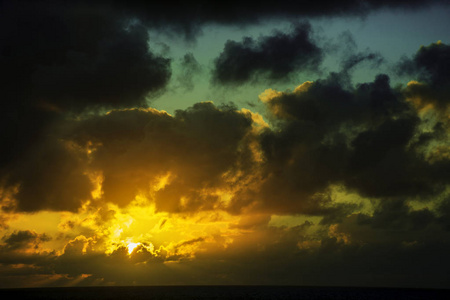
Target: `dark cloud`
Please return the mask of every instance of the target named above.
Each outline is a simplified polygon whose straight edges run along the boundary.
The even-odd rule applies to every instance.
[[[341,73],[350,73],[362,64],[368,65],[372,68],[377,68],[385,62],[383,57],[380,53],[372,51],[368,48],[363,51],[358,51],[358,47],[354,38],[350,31],[345,31],[338,35],[335,41],[330,41],[326,42],[324,46],[324,50],[327,54],[336,56],[339,59],[341,67]]]
[[[164,87],[170,76],[169,61],[150,52],[148,46],[148,36],[145,27],[119,12],[95,6],[65,6],[61,4],[50,6],[40,5],[39,1],[24,6],[14,2],[7,2],[2,19],[2,72],[7,80],[4,84],[4,91],[18,98],[15,102],[31,105],[62,110],[81,110],[90,106],[126,107],[145,104],[144,99],[149,92],[154,92]]]
[[[450,231],[450,198],[447,197],[446,199],[439,204],[438,209],[438,222],[442,225],[445,230]]]
[[[358,207],[353,204],[334,203],[330,186],[337,184],[368,198],[417,197],[424,201],[446,190],[450,163],[444,154],[440,156],[427,148],[434,143],[443,144],[446,139],[444,125],[439,123],[425,133],[420,130],[424,122],[399,90],[391,88],[387,75],[380,75],[372,82],[352,87],[345,76],[332,73],[328,79],[305,83],[292,92],[279,93],[265,101],[274,127],[254,131],[255,124],[250,112],[240,112],[233,106],[215,106],[211,103],[199,103],[186,110],[177,110],[174,116],[152,109],[134,109],[114,110],[105,115],[96,115],[74,122],[63,130],[58,142],[45,142],[11,172],[8,181],[10,186],[21,183],[16,196],[18,210],[35,211],[42,209],[76,211],[84,201],[91,199],[92,184],[86,170],[102,177],[103,200],[125,206],[139,194],[144,194],[154,201],[158,210],[173,212],[191,212],[221,208],[235,214],[249,208],[266,213],[299,213],[324,216],[323,224],[338,222]],[[216,191],[221,189],[233,191],[234,195],[229,205],[223,205]],[[257,161],[254,151],[261,151],[262,162]],[[151,190],[151,185],[160,186],[155,190]]]
[[[140,192],[147,193],[151,182],[157,184],[158,178],[168,176],[168,184],[155,192],[155,201],[158,209],[165,211],[176,211],[204,209],[212,209],[218,200],[217,196],[207,191],[225,185],[223,174],[238,167],[249,155],[249,150],[243,140],[252,128],[251,116],[237,111],[235,107],[227,106],[216,107],[211,103],[199,103],[186,110],[177,110],[174,116],[154,110],[124,110],[112,111],[108,115],[92,117],[82,122],[74,129],[73,137],[82,147],[90,142],[98,146],[94,152],[90,167],[103,173],[103,189],[105,199],[123,205],[128,204]],[[182,197],[187,202],[182,205]]]
[[[69,211],[75,212],[81,205],[85,201],[90,199],[93,186],[86,172],[86,157],[79,153],[79,150],[71,147],[70,142],[58,141],[49,140],[39,144],[33,149],[34,151],[23,157],[21,161],[17,163],[15,167],[8,175],[7,186],[20,186],[15,196],[17,210],[31,212],[42,210]]]
[[[337,2],[329,1],[299,1],[295,2],[281,1],[275,6],[273,2],[265,1],[259,2],[257,6],[253,1],[232,1],[221,3],[210,3],[203,1],[179,1],[175,4],[161,3],[149,3],[141,0],[125,1],[103,1],[103,3],[113,4],[128,12],[137,13],[140,17],[157,26],[164,24],[171,26],[173,31],[177,31],[191,37],[200,31],[200,25],[213,23],[227,25],[248,24],[271,19],[285,19],[301,17],[346,16],[364,16],[373,11],[384,8],[393,9],[397,8],[404,9],[414,9],[426,7],[432,4],[449,2],[446,0],[432,0],[424,1],[420,0],[410,1],[403,0],[391,1],[381,1],[371,0],[359,1],[349,0]]]
[[[42,209],[75,211],[83,201],[91,199],[92,184],[85,170],[102,176],[103,201],[126,205],[139,194],[144,194],[155,201],[158,211],[191,212],[221,208],[236,214],[249,208],[266,213],[299,213],[323,216],[323,225],[338,222],[357,208],[355,204],[335,203],[329,186],[336,185],[370,198],[418,197],[424,201],[443,192],[447,185],[450,163],[445,156],[439,157],[426,147],[434,143],[442,144],[446,139],[444,125],[437,123],[431,131],[421,132],[422,121],[400,91],[392,88],[386,75],[380,75],[372,82],[352,87],[345,75],[332,74],[327,79],[304,83],[292,92],[279,93],[266,101],[273,127],[254,131],[255,124],[250,113],[240,112],[233,106],[215,106],[211,103],[199,103],[186,110],[177,110],[174,116],[152,109],[134,109],[114,110],[105,115],[96,115],[74,122],[64,130],[58,143],[45,143],[10,174],[10,185],[22,183],[16,195],[18,210],[33,211]],[[224,206],[216,191],[221,189],[233,191],[234,195],[230,203]],[[254,151],[261,151],[262,162],[257,161]],[[430,154],[440,161],[430,160]],[[155,191],[149,187],[161,185]]]
[[[444,191],[448,170],[448,162],[443,161],[442,164],[434,164],[426,160],[423,155],[408,147],[408,143],[413,139],[417,121],[413,119],[404,119],[386,122],[376,130],[360,133],[353,143],[354,150],[350,163],[350,171],[347,181],[348,185],[356,188],[364,196],[382,197],[395,196],[418,196],[425,197]]]
[[[432,211],[427,208],[425,208],[418,210],[413,210],[404,199],[397,199],[399,198],[388,201],[381,201],[375,206],[375,210],[372,216],[368,216],[363,214],[358,215],[358,225],[369,225],[376,229],[391,230],[395,230],[408,232],[413,231],[423,230],[427,228],[427,226],[437,221],[437,217]]]
[[[450,46],[441,42],[437,42],[426,46],[422,46],[412,58],[404,58],[397,66],[397,72],[402,75],[415,76],[414,79],[419,81],[421,84],[411,84],[405,94],[412,98],[419,97],[420,99],[417,104],[420,108],[429,103],[434,104],[440,110],[445,111],[449,104],[450,84]]]
[[[272,81],[279,80],[286,80],[292,74],[297,71],[304,70],[317,70],[322,60],[322,51],[313,41],[311,35],[311,26],[307,23],[295,24],[292,32],[288,34],[276,31],[273,35],[260,37],[257,41],[249,37],[244,38],[242,42],[228,41],[225,45],[224,50],[214,62],[213,78],[213,82],[224,84],[241,84],[251,81],[255,81],[265,79]]]
[[[53,33],[55,38],[37,34],[34,39],[41,39],[40,45],[49,48],[49,53],[42,56],[52,57],[50,53],[54,53],[64,49],[64,43],[69,37],[70,31],[62,22],[61,17],[70,22],[74,21],[75,17],[79,30],[75,33],[79,37],[86,35],[95,38],[95,33],[107,34],[112,32],[110,27],[103,22],[111,17],[122,20],[134,18],[140,20],[150,27],[173,34],[181,35],[188,39],[194,39],[201,31],[203,25],[212,24],[234,25],[239,24],[252,24],[271,19],[288,19],[295,20],[299,17],[348,16],[364,16],[375,10],[384,8],[391,9],[399,8],[403,9],[407,8],[414,9],[426,7],[433,4],[448,4],[448,0],[408,1],[401,0],[395,1],[382,1],[370,0],[360,1],[348,0],[337,3],[330,1],[298,1],[294,3],[284,1],[275,6],[272,2],[263,1],[256,6],[254,2],[248,1],[234,1],[223,3],[208,3],[204,1],[194,1],[170,3],[151,3],[141,0],[124,1],[120,0],[103,0],[94,2],[83,0],[77,0],[62,4],[56,0],[20,1],[19,5],[14,1],[2,1],[2,25],[9,24],[10,28],[25,28],[33,23],[32,19],[39,19],[37,25],[32,27],[30,33],[39,27],[49,33]],[[19,24],[10,20],[20,20]]]
[[[266,130],[259,136],[261,148],[265,158],[261,171],[260,185],[242,190],[236,196],[233,207],[238,210],[244,207],[250,207],[285,213],[300,213],[325,215],[329,216],[349,213],[355,207],[337,206],[325,196],[330,185],[342,185],[364,197],[375,198],[402,197],[419,197],[422,201],[446,191],[449,171],[449,162],[447,158],[441,157],[438,164],[430,161],[416,142],[443,144],[442,138],[438,138],[441,126],[435,126],[434,130],[425,134],[421,132],[422,121],[413,106],[405,99],[401,91],[390,87],[389,78],[385,75],[380,75],[372,82],[352,87],[343,75],[332,74],[328,79],[305,83],[292,92],[276,93],[264,100],[269,110],[270,117],[275,128]]]
[[[149,51],[147,29],[120,12],[96,5],[71,4],[67,5],[57,2],[30,2],[2,1],[0,32],[1,41],[0,50],[2,105],[0,120],[0,137],[5,146],[0,149],[0,177],[5,188],[21,184],[18,196],[21,209],[29,211],[51,207],[53,202],[59,209],[74,209],[81,200],[88,198],[89,182],[82,173],[76,159],[67,154],[67,150],[52,139],[56,134],[50,132],[56,123],[85,111],[117,107],[146,106],[146,95],[163,90],[169,80],[171,73],[169,60]],[[58,182],[56,192],[51,192],[54,181]],[[24,199],[35,198],[34,205]]]
[[[0,251],[12,251],[20,249],[37,248],[41,242],[45,242],[51,240],[51,238],[44,234],[38,234],[33,231],[26,230],[22,231],[17,231],[12,233],[8,236],[4,236],[2,239],[5,245],[0,246]]]
[[[399,71],[402,73],[414,74],[418,75],[418,80],[428,83],[434,88],[439,87],[443,87],[450,82],[450,73],[449,69],[450,59],[450,46],[447,45],[441,42],[433,43],[428,46],[421,46],[417,53],[413,57],[412,59],[404,58],[402,63],[400,65],[401,69]]]
[[[39,65],[34,71],[31,79],[32,83],[33,96],[47,102],[63,110],[82,110],[86,108],[107,107],[119,107],[142,106],[146,104],[145,99],[148,94],[162,89],[167,83],[170,77],[170,60],[151,54],[148,48],[148,39],[146,28],[136,25],[130,25],[128,29],[120,31],[119,27],[113,37],[101,36],[97,45],[91,45],[97,48],[94,53],[79,52],[72,49],[66,50],[65,62],[47,65]]]
[[[368,51],[364,52],[363,52],[351,55],[342,62],[342,68],[344,71],[348,71],[356,67],[357,65],[367,61],[371,63],[372,68],[380,66],[383,62],[384,60],[382,56],[378,53],[372,53]]]
[[[83,133],[82,149],[74,149],[69,143],[80,138],[53,131],[68,119],[88,110],[145,106],[146,95],[163,90],[170,78],[170,60],[149,51],[146,28],[153,23],[144,17],[155,14],[143,9],[140,20],[133,17],[137,7],[145,8],[139,0],[130,4],[128,9],[120,10],[122,3],[105,1],[89,6],[81,0],[67,6],[53,1],[26,2],[27,6],[7,1],[2,3],[1,50],[3,105],[1,122],[3,146],[0,155],[0,174],[3,189],[19,188],[15,195],[18,210],[33,211],[43,209],[75,211],[83,201],[90,199],[93,187],[85,168],[103,172],[105,197],[126,204],[152,180],[157,180],[155,176],[128,176],[140,170],[146,175],[151,170],[160,177],[174,170],[164,163],[177,163],[177,175],[168,186],[157,192],[160,209],[180,209],[180,195],[192,202],[189,207],[214,207],[218,197],[205,192],[200,196],[197,191],[224,185],[223,173],[239,168],[251,173],[249,139],[252,121],[249,116],[229,109],[222,110],[208,104],[199,104],[186,111],[178,111],[174,117],[148,111],[115,111],[104,117],[94,117],[80,122]],[[290,199],[294,194],[303,199],[327,188],[330,183],[343,183],[367,196],[388,196],[398,189],[407,194],[420,193],[428,194],[445,179],[446,162],[431,166],[423,159],[416,159],[417,154],[409,145],[417,133],[420,122],[396,90],[390,87],[387,77],[380,76],[372,83],[351,87],[349,75],[344,72],[313,83],[306,93],[286,94],[268,103],[279,131],[264,131],[258,138],[266,161],[262,175],[265,183],[262,190],[275,197],[271,181],[295,182],[291,190],[286,188],[279,198]],[[322,58],[322,51],[312,42],[310,24],[300,22],[288,34],[279,32],[256,40],[247,37],[242,43],[229,41],[216,62],[215,81],[238,84],[265,76],[271,80],[282,79],[299,69],[316,69]],[[447,80],[445,64],[447,45],[437,44],[422,49],[410,63],[427,74],[424,78],[429,85],[439,85]],[[223,10],[205,4],[197,7],[199,24],[210,22],[226,23],[236,17],[233,12],[238,8],[231,6]],[[194,56],[187,53],[182,62],[185,82],[190,87],[192,77],[199,69]],[[362,61],[380,62],[380,57],[373,53],[356,53],[343,63],[344,69],[350,69]],[[330,4],[320,7],[323,14],[361,12],[359,7]],[[154,22],[190,23],[175,11],[171,17],[162,6]],[[309,3],[291,11],[285,8],[272,11],[273,16],[314,13],[313,5]],[[93,162],[84,152],[89,142],[96,146]],[[419,136],[424,146],[436,139],[430,133]],[[270,13],[263,8],[250,15],[264,16]],[[428,175],[428,183],[418,177],[421,172]],[[388,5],[382,4],[363,6],[368,9]],[[182,161],[181,149],[191,158]],[[316,211],[316,201],[311,201],[310,211]],[[239,201],[238,208],[246,205],[245,197]],[[203,13],[210,10],[217,12],[208,17]],[[367,178],[375,178],[380,181],[375,185]],[[356,128],[350,135],[347,128],[352,126]],[[128,146],[137,141],[138,148]],[[394,2],[393,7],[407,2]],[[412,6],[425,4],[414,1]],[[133,167],[123,167],[133,161]],[[250,8],[243,4],[243,11]]]

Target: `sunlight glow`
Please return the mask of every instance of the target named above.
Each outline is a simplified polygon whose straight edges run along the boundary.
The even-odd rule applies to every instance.
[[[130,256],[133,251],[140,243],[130,243],[127,245],[128,253],[129,255],[130,253]]]

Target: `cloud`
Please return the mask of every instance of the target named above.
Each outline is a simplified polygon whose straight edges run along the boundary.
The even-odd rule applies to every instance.
[[[12,251],[21,250],[29,248],[33,248],[38,249],[40,242],[45,242],[51,240],[51,238],[45,234],[37,234],[36,232],[28,230],[18,231],[12,233],[8,236],[5,236],[2,238],[4,245],[1,246],[0,251]]]
[[[357,51],[358,47],[356,42],[350,31],[345,31],[338,35],[335,42],[332,40],[324,44],[324,52],[329,55],[333,55],[339,58],[341,70],[340,73],[350,73],[353,71],[359,66],[364,63],[369,64],[371,68],[377,68],[386,61],[381,54],[377,52],[374,52],[367,48],[363,51]]]
[[[372,67],[378,67],[384,60],[382,56],[378,53],[372,53],[367,51],[360,53],[354,54],[350,56],[344,61],[342,63],[342,69],[346,71],[352,69],[359,64],[366,61],[372,62]]]
[[[15,196],[18,210],[31,212],[43,209],[75,211],[85,201],[92,199],[93,183],[86,170],[102,172],[104,197],[117,203],[128,204],[138,193],[148,191],[148,182],[157,179],[148,169],[161,176],[169,175],[170,183],[156,192],[160,209],[183,210],[180,198],[190,203],[187,207],[212,207],[221,201],[214,190],[228,186],[223,179],[224,174],[238,170],[244,174],[254,167],[254,157],[248,160],[260,147],[267,162],[265,167],[245,178],[257,189],[254,179],[261,175],[269,187],[275,172],[269,166],[290,162],[284,172],[289,178],[294,174],[305,174],[304,181],[293,190],[285,193],[298,192],[307,198],[327,188],[330,182],[342,182],[368,196],[385,196],[392,192],[390,178],[396,182],[395,186],[412,194],[418,191],[428,193],[442,183],[439,175],[445,174],[446,159],[442,152],[432,155],[443,162],[432,167],[422,160],[416,160],[414,151],[405,150],[417,133],[420,123],[397,92],[390,87],[386,77],[381,76],[375,82],[353,89],[344,73],[332,75],[329,79],[316,81],[303,93],[286,94],[267,102],[281,131],[252,132],[252,120],[242,113],[220,111],[208,104],[198,104],[189,110],[177,112],[173,118],[161,113],[117,110],[106,116],[97,115],[74,126],[85,132],[81,145],[70,145],[72,140],[79,142],[79,138],[64,134],[70,116],[76,118],[88,110],[146,106],[146,96],[164,89],[170,77],[170,60],[149,51],[146,24],[112,8],[103,10],[101,5],[87,9],[82,2],[70,7],[33,4],[26,7],[9,2],[5,6],[9,13],[2,20],[2,34],[7,42],[2,45],[2,70],[6,79],[2,84],[6,108],[1,119],[3,147],[0,154],[2,189],[9,190],[19,187]],[[290,34],[278,33],[255,40],[248,38],[241,43],[229,41],[216,61],[215,80],[222,83],[239,84],[264,77],[274,81],[294,72],[299,68],[316,69],[322,58],[322,51],[312,42],[310,24],[299,23]],[[446,81],[445,64],[447,46],[442,43],[423,48],[410,63],[424,74],[423,79],[428,86],[436,86]],[[199,69],[195,57],[187,54],[182,63],[189,87],[191,75]],[[375,53],[352,56],[344,65],[349,68],[364,60],[380,60]],[[410,181],[410,174],[424,172],[430,176],[430,182]],[[345,128],[353,124],[366,128],[349,137]],[[388,177],[380,168],[368,171],[372,165],[382,161],[388,165]],[[420,135],[423,145],[437,140],[429,133]],[[167,137],[157,133],[157,126],[167,126]],[[321,159],[329,162],[326,168],[318,172]],[[93,142],[94,154],[87,155],[88,144]],[[138,143],[140,148],[125,149],[128,143]],[[111,125],[101,123],[94,125],[96,119],[112,121]],[[392,140],[386,141],[383,135],[393,130]],[[379,178],[375,189],[367,178]],[[182,160],[181,148],[192,157]],[[162,166],[161,161],[168,161],[176,166]],[[141,169],[143,176],[129,177]],[[148,126],[149,132],[132,126]],[[52,132],[56,126],[61,126],[60,132]],[[108,159],[101,159],[98,153],[103,153]],[[237,207],[246,207],[243,199]],[[268,187],[268,196],[275,191]],[[145,153],[155,153],[150,159]],[[146,119],[140,115],[156,117]],[[196,126],[206,126],[207,131]],[[209,154],[201,157],[201,151]],[[175,141],[184,143],[181,147]],[[156,157],[167,156],[165,160]],[[376,147],[381,151],[371,151]]]
[[[67,49],[65,60],[59,63],[40,65],[34,71],[31,79],[33,83],[31,88],[34,93],[34,97],[50,103],[61,110],[82,110],[87,108],[106,107],[120,107],[141,106],[146,104],[145,100],[147,95],[158,91],[164,88],[168,82],[171,74],[170,67],[170,60],[154,54],[148,48],[148,35],[145,27],[137,25],[130,25],[126,30],[118,28],[112,37],[104,36],[99,37],[100,41],[90,46],[94,49]]]
[[[280,213],[294,213],[332,215],[348,212],[355,208],[344,205],[338,206],[326,196],[331,185],[343,185],[346,189],[355,191],[364,197],[375,198],[402,197],[420,197],[423,201],[444,192],[447,186],[448,160],[444,159],[433,164],[416,143],[418,140],[430,138],[427,143],[437,143],[442,145],[443,139],[437,138],[440,126],[428,133],[422,133],[421,128],[428,122],[419,118],[416,111],[403,96],[402,92],[390,87],[388,75],[378,75],[374,82],[361,84],[355,87],[350,86],[345,77],[332,73],[328,79],[304,83],[291,92],[266,92],[262,97],[268,109],[268,113],[274,127],[268,128],[258,136],[264,159],[260,172],[259,183],[239,191],[232,202],[234,209],[240,210],[246,207]]]
[[[50,7],[42,4],[38,1],[25,6],[9,2],[5,4],[9,13],[2,18],[2,35],[6,37],[2,48],[3,64],[2,72],[8,80],[5,84],[6,91],[19,97],[20,103],[25,103],[44,106],[48,109],[73,110],[81,110],[90,106],[125,107],[144,104],[144,98],[150,92],[156,92],[165,86],[170,76],[170,60],[153,54],[148,47],[148,35],[145,26],[118,12],[106,9],[102,10],[95,6],[90,8],[81,5],[65,6],[60,4]],[[16,86],[10,86],[7,82],[16,82]],[[14,87],[22,87],[25,91],[18,91]]]
[[[81,206],[81,204],[91,198],[91,191],[95,188],[86,173],[86,163],[83,156],[67,142],[51,140],[41,142],[26,156],[9,172],[6,186],[20,186],[14,196],[17,210],[30,212],[42,210],[75,211]]]
[[[104,116],[94,116],[76,125],[72,135],[82,148],[91,143],[98,145],[92,155],[90,168],[101,172],[103,178],[102,187],[105,200],[125,206],[140,193],[154,193],[157,208],[164,211],[176,211],[204,209],[211,209],[220,202],[215,190],[227,187],[223,175],[241,167],[251,154],[245,139],[252,129],[252,120],[250,114],[238,112],[235,107],[229,106],[216,107],[210,102],[196,104],[186,110],[177,110],[174,116],[152,109],[115,110]],[[156,187],[154,191],[148,190],[153,183]]]
[[[64,142],[54,140],[53,126],[68,118],[75,118],[82,112],[124,107],[146,106],[146,98],[149,94],[161,92],[168,82],[171,74],[170,60],[154,54],[149,50],[147,30],[143,25],[131,22],[130,18],[116,11],[93,6],[73,5],[65,6],[59,3],[49,6],[49,1],[20,3],[6,0],[3,4],[0,34],[4,42],[1,46],[1,85],[3,104],[0,120],[0,137],[5,145],[0,151],[0,178],[5,189],[21,184],[21,188],[17,196],[21,210],[30,211],[41,209],[76,209],[80,202],[89,198],[90,184],[79,163],[80,158],[72,158]]]
[[[193,82],[194,77],[202,72],[202,68],[192,53],[186,53],[180,60],[181,74],[177,76],[177,81],[180,83],[181,87],[187,91],[194,89],[194,80]]]
[[[450,79],[450,73],[448,69],[450,50],[450,46],[449,46],[439,41],[437,43],[433,43],[428,46],[421,46],[412,59],[404,58],[400,66],[400,72],[403,73],[409,72],[418,75],[418,79],[427,83],[435,87],[444,87],[446,83],[448,83]]]
[[[358,215],[358,224],[363,225],[369,225],[376,229],[391,230],[402,230],[410,232],[425,230],[432,223],[437,221],[436,214],[428,208],[418,209],[414,209],[403,199],[397,199],[399,198],[388,201],[381,201],[375,206],[375,210],[372,216],[362,215],[364,214]]]
[[[410,82],[406,91],[406,95],[412,100],[415,105],[422,109],[426,108],[430,104],[438,111],[444,114],[448,112],[449,104],[449,99],[450,89],[448,88],[450,81],[449,63],[450,59],[450,46],[439,41],[428,46],[422,46],[412,58],[408,58],[404,57],[401,62],[397,65],[397,72],[402,75],[415,76],[415,80]]]
[[[60,210],[77,211],[86,201],[109,202],[125,207],[141,194],[154,202],[158,211],[175,212],[194,212],[222,209],[233,214],[241,214],[248,210],[269,214],[283,214],[298,213],[324,217],[323,223],[337,222],[357,208],[354,204],[334,202],[331,186],[340,186],[367,198],[419,197],[424,201],[445,191],[449,162],[445,153],[446,130],[440,122],[424,133],[421,128],[429,125],[403,95],[402,91],[391,87],[388,76],[380,75],[372,82],[352,86],[345,75],[332,74],[326,79],[303,83],[291,92],[267,91],[261,98],[266,106],[271,127],[261,121],[261,117],[247,110],[238,111],[236,107],[224,105],[218,107],[209,102],[199,103],[185,110],[177,110],[173,116],[154,109],[117,109],[103,115],[99,114],[62,123],[58,138],[46,140],[9,174],[5,187],[20,186],[15,194],[16,207],[19,211]],[[97,187],[97,197],[92,195]],[[442,148],[429,147],[435,144]]]
[[[234,84],[239,85],[251,81],[257,81],[263,79],[267,79],[271,81],[280,80],[286,80],[287,77],[297,71],[304,70],[317,70],[322,60],[322,51],[319,47],[315,45],[311,37],[311,28],[309,23],[299,23],[294,26],[293,31],[289,34],[280,32],[276,32],[271,36],[265,36],[261,37],[256,41],[249,37],[244,38],[242,42],[228,41],[225,45],[224,50],[214,62],[213,78],[213,82],[223,84]]]
[[[191,39],[201,31],[201,26],[207,24],[233,25],[238,24],[253,24],[259,22],[276,19],[298,19],[298,17],[350,16],[365,16],[371,12],[382,9],[412,9],[423,8],[436,3],[447,3],[446,0],[441,1],[437,0],[425,1],[418,0],[412,1],[399,0],[395,1],[380,1],[372,0],[358,1],[348,0],[337,3],[326,1],[318,1],[314,2],[306,1],[295,2],[283,1],[275,5],[268,1],[259,2],[257,6],[252,1],[233,1],[222,3],[207,3],[200,1],[191,1],[187,3],[178,3],[175,10],[171,4],[164,3],[150,4],[145,1],[136,0],[127,2],[115,1],[106,1],[102,3],[113,4],[120,9],[133,14],[155,26],[161,27],[163,25],[169,26],[169,30],[180,33]]]

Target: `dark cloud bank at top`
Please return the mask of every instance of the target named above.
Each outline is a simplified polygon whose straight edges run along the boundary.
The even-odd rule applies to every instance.
[[[238,1],[234,0],[226,2],[190,1],[178,1],[167,3],[163,2],[151,3],[147,1],[136,0],[128,1],[111,1],[107,0],[100,3],[116,6],[134,14],[154,25],[166,24],[186,34],[195,34],[199,26],[207,23],[226,24],[248,24],[273,18],[319,17],[328,16],[364,16],[372,11],[384,8],[393,9],[397,8],[406,9],[419,8],[438,3],[448,3],[448,0],[429,0],[423,1],[419,0],[409,1],[405,0],[387,1],[366,0],[360,1],[352,0],[336,1],[280,1],[275,4],[271,1],[261,1],[257,3],[250,1]]]

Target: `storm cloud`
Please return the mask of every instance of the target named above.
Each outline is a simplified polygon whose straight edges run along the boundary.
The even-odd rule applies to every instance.
[[[223,52],[219,56],[214,62],[215,66],[213,72],[213,82],[224,84],[233,84],[237,85],[245,83],[249,81],[256,81],[266,79],[270,81],[285,80],[293,73],[300,70],[317,70],[322,60],[322,51],[313,41],[311,35],[311,26],[307,23],[301,23],[294,26],[292,33],[288,34],[276,31],[273,35],[260,37],[257,41],[249,37],[244,38],[242,42],[229,41],[225,44]]]
[[[156,182],[159,177],[168,176],[168,184],[155,192],[157,209],[172,211],[207,209],[213,209],[219,200],[216,195],[207,192],[226,185],[222,175],[227,172],[239,168],[251,155],[245,141],[251,130],[252,120],[249,114],[238,112],[235,107],[229,106],[217,107],[210,103],[199,103],[186,110],[178,110],[174,116],[154,110],[119,110],[110,112],[107,116],[90,118],[78,125],[73,132],[76,141],[83,147],[88,143],[98,144],[91,160],[91,167],[103,173],[103,187],[105,199],[124,205],[129,203],[140,192],[148,192],[148,182]],[[186,203],[181,203],[181,198],[185,198]]]
[[[413,107],[407,102],[402,93],[391,88],[387,75],[379,75],[374,82],[361,84],[353,88],[348,88],[346,82],[339,81],[340,76],[335,74],[324,80],[305,83],[292,92],[280,92],[268,91],[260,97],[267,104],[278,130],[267,130],[260,135],[261,148],[266,159],[263,167],[264,183],[258,187],[261,193],[256,193],[265,205],[287,211],[297,209],[304,214],[320,203],[317,193],[324,193],[331,184],[344,185],[366,197],[431,196],[444,191],[448,177],[448,161],[437,164],[432,163],[415,146],[415,141],[422,136],[419,129],[421,121]],[[254,198],[255,194],[250,194],[248,198]]]
[[[115,12],[84,6],[65,6],[60,3],[48,6],[40,2],[2,2],[1,37],[2,110],[0,121],[2,143],[7,146],[0,149],[0,174],[3,184],[9,187],[21,184],[22,188],[17,198],[27,198],[26,194],[32,195],[44,203],[66,201],[72,203],[85,199],[89,191],[89,183],[78,167],[77,159],[69,158],[66,147],[49,137],[48,127],[64,119],[91,110],[110,109],[114,107],[125,107],[146,106],[146,96],[161,91],[168,82],[171,74],[170,61],[149,51],[146,29]],[[58,177],[63,179],[61,194],[43,195],[49,192],[48,185]],[[45,204],[35,204],[21,208],[27,210],[46,208]],[[43,174],[46,163],[53,167],[54,171]],[[75,208],[71,203],[59,208]]]
[[[328,1],[298,1],[294,3],[287,1],[278,2],[277,5],[269,1],[258,2],[258,6],[253,1],[230,1],[222,3],[208,3],[201,1],[178,2],[174,5],[162,2],[149,4],[147,1],[137,0],[122,2],[105,0],[100,2],[115,7],[127,13],[135,15],[155,27],[167,27],[161,30],[167,30],[183,35],[189,39],[195,38],[201,31],[203,25],[213,24],[228,25],[243,25],[259,23],[264,21],[285,19],[298,20],[299,17],[366,16],[371,12],[383,9],[412,9],[425,8],[433,4],[448,3],[447,0],[384,1],[368,0],[360,1],[348,0],[336,2]]]
[[[450,50],[450,46],[440,42],[431,44],[427,46],[422,46],[412,58],[403,58],[402,62],[398,65],[398,73],[405,76],[413,76],[416,81],[411,83],[407,92],[408,96],[414,99],[415,103],[421,108],[429,104],[437,105],[444,113],[449,106],[449,97],[450,91],[449,87],[450,79],[449,64]]]

